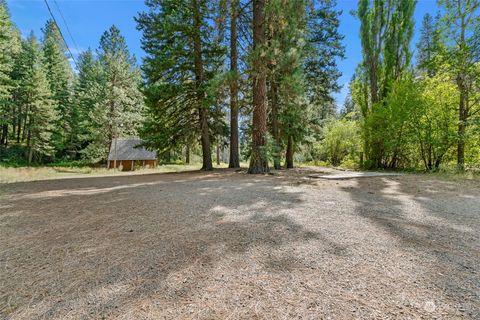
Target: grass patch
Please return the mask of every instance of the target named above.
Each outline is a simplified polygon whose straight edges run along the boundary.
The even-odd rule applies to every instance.
[[[183,164],[173,164],[161,165],[155,168],[150,168],[140,169],[133,171],[124,172],[103,167],[97,168],[91,167],[77,163],[67,162],[59,164],[53,164],[45,166],[25,167],[18,167],[0,166],[0,183],[6,183],[23,182],[40,180],[64,178],[71,178],[85,176],[117,176],[160,173],[167,173],[197,170],[201,169],[201,164],[196,163],[187,165]],[[214,167],[218,168],[226,168],[229,164],[222,164]]]

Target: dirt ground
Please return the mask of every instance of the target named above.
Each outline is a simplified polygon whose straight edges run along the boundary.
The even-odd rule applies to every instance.
[[[134,176],[66,179],[0,185],[0,318],[13,319],[480,319],[480,181],[464,180],[451,181],[428,175],[412,175],[360,178],[339,181],[308,178],[313,169],[299,169],[265,176],[253,176],[231,170]]]

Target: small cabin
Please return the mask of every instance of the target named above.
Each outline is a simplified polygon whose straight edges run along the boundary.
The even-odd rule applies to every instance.
[[[131,171],[143,167],[149,167],[153,168],[157,166],[157,157],[156,152],[147,150],[142,146],[143,140],[136,138],[119,138],[113,140],[110,149],[108,159],[108,168],[122,168],[122,171]]]

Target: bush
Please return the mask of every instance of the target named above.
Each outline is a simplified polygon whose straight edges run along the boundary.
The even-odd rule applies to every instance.
[[[19,145],[14,145],[7,148],[3,147],[0,147],[0,162],[3,166],[12,167],[18,167],[27,165],[26,158],[25,156],[27,151],[25,146]]]
[[[344,163],[350,167],[354,167],[355,163],[359,163],[359,156],[361,148],[360,131],[358,122],[347,119],[335,119],[326,124],[323,131],[323,141],[315,143],[313,152],[314,160],[317,161],[325,161],[330,164],[336,166]]]

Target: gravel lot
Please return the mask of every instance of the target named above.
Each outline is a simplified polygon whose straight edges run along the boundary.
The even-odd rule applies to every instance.
[[[299,169],[262,176],[253,176],[231,170],[115,177],[67,179],[0,185],[0,318],[13,319],[437,319],[480,319],[480,182],[471,180],[450,181],[433,176],[417,175],[359,178],[348,180],[324,180],[307,177],[321,169]]]

